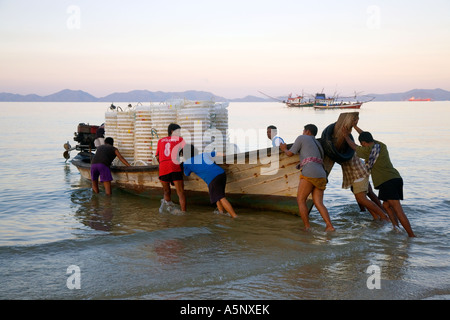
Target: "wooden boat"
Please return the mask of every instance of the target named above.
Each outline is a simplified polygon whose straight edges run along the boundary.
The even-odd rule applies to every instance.
[[[290,94],[288,98],[285,102],[288,107],[313,107],[315,103],[313,102],[315,101],[305,101],[303,96],[292,97]]]
[[[288,157],[277,148],[268,148],[237,154],[224,156],[222,164],[218,163],[227,173],[226,197],[235,207],[246,207],[261,210],[270,210],[298,214],[298,207],[296,199],[299,180],[299,170],[295,168],[298,162],[298,156]],[[112,166],[113,186],[129,192],[154,199],[161,199],[163,194],[162,188],[158,177],[159,175],[158,165],[150,165],[148,166]],[[203,205],[210,205],[207,184],[193,173],[188,177],[184,177],[185,191],[188,203]],[[71,162],[79,171],[82,177],[86,179],[91,179],[90,172],[90,159],[89,154],[80,152]],[[313,204],[311,197],[308,201],[308,208],[312,208]],[[176,192],[171,192],[175,202],[177,202]]]
[[[350,102],[338,101],[336,97],[328,97],[328,99],[324,93],[317,93],[315,97],[314,108],[319,110],[334,109],[360,109],[363,103],[363,102],[356,101],[358,102]]]
[[[298,156],[289,157],[277,148],[267,148],[243,153],[227,155],[216,161],[225,171],[227,175],[226,196],[235,207],[246,207],[261,210],[281,211],[298,215],[297,192],[300,173],[296,167],[298,163]],[[112,166],[113,186],[129,192],[158,200],[162,198],[163,192],[159,177],[159,165],[147,165],[145,166]],[[322,134],[320,141],[324,149],[325,154],[324,165],[327,172],[331,172],[334,162],[348,161],[354,155],[346,143],[341,133],[341,127],[346,126],[349,130],[358,112],[342,113],[337,122],[329,126]],[[89,130],[89,133],[80,133],[73,139],[81,143],[75,148],[71,148],[69,144],[65,144],[64,158],[68,159],[70,150],[82,150],[71,162],[79,171],[82,177],[91,180],[90,170],[91,166],[90,162],[93,155],[90,151],[92,147],[93,135]],[[210,205],[208,188],[205,182],[193,173],[188,177],[184,177],[185,192],[189,204]],[[313,206],[313,202],[310,194],[307,204],[310,211]],[[173,192],[174,201],[177,202],[176,192]]]

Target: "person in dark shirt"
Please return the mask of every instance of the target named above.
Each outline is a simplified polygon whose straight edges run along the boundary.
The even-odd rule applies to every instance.
[[[358,120],[354,120],[353,127],[359,134],[359,141],[361,145],[359,146],[349,138],[349,132],[343,131],[346,140],[350,147],[356,151],[357,156],[364,159],[366,167],[370,172],[375,189],[379,190],[378,198],[383,201],[383,209],[387,212],[392,223],[395,229],[399,226],[399,220],[409,237],[415,237],[413,230],[400,202],[403,198],[403,180],[399,172],[394,167],[390,158],[387,146],[383,143],[374,139],[371,133],[364,131],[357,126]]]
[[[91,172],[92,188],[95,193],[99,193],[98,179],[100,176],[100,181],[104,184],[106,195],[112,195],[111,181],[113,180],[111,173],[110,167],[112,162],[117,156],[121,162],[127,166],[130,166],[126,159],[121,155],[118,149],[113,146],[114,142],[113,138],[109,137],[105,139],[105,144],[98,147],[95,155],[91,163]]]

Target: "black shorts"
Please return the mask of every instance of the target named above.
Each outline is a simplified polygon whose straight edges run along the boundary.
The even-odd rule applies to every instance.
[[[217,176],[212,180],[208,186],[209,190],[210,200],[212,204],[213,204],[225,197],[226,178],[226,174],[222,173]]]
[[[171,172],[171,173],[161,176],[159,176],[159,179],[164,182],[173,183],[171,182],[176,181],[183,180],[183,176],[182,172]]]
[[[392,200],[403,200],[403,182],[402,178],[396,178],[387,181],[378,186],[379,192],[378,198],[383,201]]]

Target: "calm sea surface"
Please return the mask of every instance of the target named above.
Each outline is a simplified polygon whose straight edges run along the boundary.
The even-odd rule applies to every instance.
[[[409,239],[404,231],[394,232],[390,223],[373,222],[369,213],[361,213],[350,191],[341,189],[342,177],[340,166],[336,164],[331,173],[324,200],[337,232],[325,233],[323,220],[314,208],[311,214],[312,231],[304,233],[301,219],[297,216],[274,212],[235,208],[239,216],[236,220],[213,213],[213,207],[188,206],[188,214],[181,216],[158,213],[159,203],[115,189],[112,199],[91,191],[89,182],[83,180],[75,167],[63,158],[63,144],[67,141],[74,145],[73,134],[79,123],[102,124],[108,103],[0,103],[0,299],[333,299],[450,299],[450,102],[373,102],[364,105],[360,111],[360,127],[373,133],[375,138],[387,144],[393,164],[403,175],[405,200],[401,202],[417,237]],[[293,142],[307,123],[317,124],[320,133],[329,124],[337,120],[341,110],[289,109],[280,103],[231,103],[229,107],[230,129],[263,130],[270,124],[276,125],[287,142]],[[259,141],[239,146],[242,150],[267,145],[264,135]],[[77,266],[80,272],[73,272],[68,266]],[[372,265],[380,272],[374,274]],[[79,284],[79,289],[68,289]],[[79,274],[79,282],[73,280]]]

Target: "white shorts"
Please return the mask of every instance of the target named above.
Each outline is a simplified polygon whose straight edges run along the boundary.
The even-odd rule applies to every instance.
[[[365,177],[367,178],[362,178],[354,181],[351,187],[352,192],[355,194],[357,194],[363,192],[366,194],[368,193],[369,183],[369,176]]]

